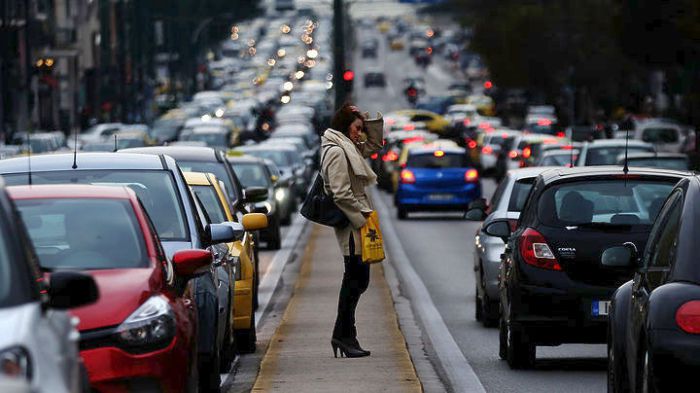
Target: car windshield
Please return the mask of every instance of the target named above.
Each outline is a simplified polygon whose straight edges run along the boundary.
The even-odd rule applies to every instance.
[[[646,128],[642,131],[642,140],[646,142],[653,143],[674,143],[678,142],[679,137],[678,132],[675,128],[657,127],[652,127]]]
[[[436,152],[416,154],[411,154],[408,158],[407,163],[407,167],[416,168],[430,168],[434,169],[453,168],[463,168],[467,166],[466,156],[462,154],[447,153],[439,154],[442,151],[436,151]]]
[[[614,146],[591,148],[588,151],[585,164],[587,166],[610,165],[616,165],[618,155],[625,153],[625,145],[620,146]],[[639,146],[628,146],[628,153],[643,152],[653,152],[653,147]]]
[[[225,211],[214,188],[210,186],[192,186],[193,190],[199,199],[203,206],[212,223],[220,223],[228,221],[226,215]]]
[[[151,131],[151,134],[155,136],[173,137],[176,136],[181,125],[181,122],[176,120],[159,120],[155,122]]]
[[[191,133],[183,134],[180,139],[184,141],[193,141],[204,142],[207,146],[214,147],[228,147],[227,138],[226,133],[211,132],[213,133]]]
[[[563,153],[562,154],[550,155],[543,157],[538,166],[569,166],[572,162],[576,162],[577,158],[577,154]]]
[[[234,185],[229,176],[224,163],[201,161],[195,161],[177,160],[178,166],[184,171],[189,172],[212,173],[216,178],[224,183],[225,194],[235,199],[238,194],[237,189]]]
[[[146,251],[143,234],[136,219],[133,208],[128,200],[106,199],[65,199],[31,199],[17,200],[16,204],[31,238],[42,268],[49,269],[76,269],[81,270],[138,268],[147,267],[149,260]]]
[[[666,181],[653,181],[637,179],[617,180],[589,180],[577,182],[565,183],[551,187],[541,196],[538,207],[538,214],[544,225],[556,227],[584,227],[602,228],[611,227],[648,229],[652,224],[661,207],[678,179],[673,178]]]
[[[687,159],[683,158],[637,158],[628,160],[628,166],[645,167],[651,167],[656,168],[676,170],[680,170],[684,171],[689,169],[689,164]]]
[[[168,171],[130,170],[89,170],[36,172],[32,173],[32,184],[87,184],[113,186],[126,186],[132,189],[138,196],[153,222],[161,240],[166,241],[189,241],[189,235],[182,207],[178,197],[177,188],[173,179]],[[2,176],[8,185],[27,185],[27,174],[21,174],[7,174]]]
[[[270,184],[270,180],[268,175],[261,164],[240,164],[236,163],[233,166],[236,173],[244,187],[263,187],[267,188]]]
[[[272,160],[278,167],[287,167],[293,165],[290,157],[282,150],[256,150],[248,150],[244,153],[260,158]]]
[[[534,178],[528,178],[519,180],[514,183],[513,188],[509,202],[508,209],[509,212],[521,212],[534,183]]]

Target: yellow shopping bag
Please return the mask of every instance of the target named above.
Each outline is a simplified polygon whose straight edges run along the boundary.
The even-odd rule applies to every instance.
[[[373,211],[368,218],[366,224],[362,227],[360,231],[362,242],[362,261],[369,264],[383,261],[385,257],[382,234],[380,228],[378,215],[376,211]]]

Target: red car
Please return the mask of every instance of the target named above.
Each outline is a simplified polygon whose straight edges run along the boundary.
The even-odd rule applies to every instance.
[[[101,295],[97,303],[70,311],[79,318],[80,348],[92,387],[101,392],[159,391],[170,392],[197,391],[196,309],[187,285],[188,279],[209,268],[212,258],[211,252],[203,250],[187,250],[176,253],[172,261],[167,261],[153,226],[133,191],[126,187],[80,185],[8,186],[8,193],[15,202],[30,235],[42,268],[48,273],[57,270],[78,270],[93,275]]]

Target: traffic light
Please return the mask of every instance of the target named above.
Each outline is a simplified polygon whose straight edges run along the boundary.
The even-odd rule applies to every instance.
[[[353,89],[354,80],[355,76],[354,72],[352,70],[346,69],[343,73],[342,77],[343,81],[343,86],[346,93],[350,93]]]

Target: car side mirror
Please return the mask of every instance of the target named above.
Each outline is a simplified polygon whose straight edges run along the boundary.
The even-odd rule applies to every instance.
[[[261,213],[250,213],[244,215],[242,219],[243,227],[247,231],[254,231],[261,230],[267,228],[268,224],[268,220],[266,215]]]
[[[51,274],[49,282],[48,295],[49,293],[49,307],[56,309],[67,309],[81,307],[95,302],[99,297],[99,290],[93,277],[89,275],[82,273],[66,271],[58,271]]]
[[[236,232],[232,226],[227,223],[223,223],[221,224],[209,224],[205,229],[207,236],[209,240],[209,245],[231,242],[236,240]]]
[[[636,246],[632,242],[628,242],[621,246],[617,246],[606,249],[601,256],[601,264],[605,266],[616,267],[631,267],[636,265],[638,255]]]
[[[245,203],[254,203],[263,202],[267,200],[269,195],[268,194],[268,189],[263,187],[249,187],[243,190],[244,197]]]
[[[485,227],[484,231],[487,235],[501,238],[506,244],[511,235],[511,231],[510,226],[508,220],[494,220]]]
[[[479,208],[472,208],[467,211],[465,215],[465,219],[469,221],[481,221],[485,220],[488,215],[487,214],[483,209]]]
[[[172,260],[175,272],[178,276],[189,279],[205,273],[208,271],[210,265],[213,261],[213,257],[211,252],[207,250],[196,249],[179,251],[174,254]]]

